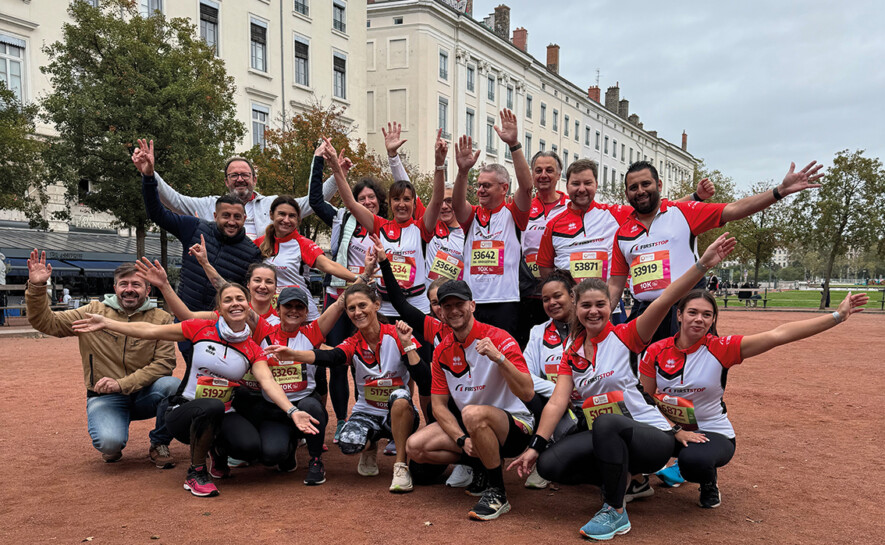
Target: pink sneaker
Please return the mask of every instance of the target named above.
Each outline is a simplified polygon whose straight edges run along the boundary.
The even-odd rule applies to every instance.
[[[205,465],[196,467],[191,466],[188,470],[184,488],[190,491],[194,496],[207,497],[217,496],[219,492],[216,487],[211,481],[210,477]]]
[[[211,448],[208,455],[208,473],[213,479],[219,479],[230,477],[230,468],[228,464],[227,456],[219,455],[215,449]]]

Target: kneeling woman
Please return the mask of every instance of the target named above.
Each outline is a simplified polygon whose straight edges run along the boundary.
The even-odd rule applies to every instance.
[[[377,475],[377,441],[383,438],[394,439],[397,444],[405,446],[407,438],[419,427],[419,416],[414,407],[408,386],[410,379],[431,381],[429,367],[417,354],[418,343],[412,335],[412,329],[402,321],[395,326],[379,322],[380,299],[373,288],[364,284],[354,284],[347,289],[343,295],[346,314],[358,329],[357,333],[333,349],[295,350],[277,345],[267,347],[267,352],[281,359],[287,359],[323,366],[353,364],[359,398],[341,432],[338,444],[344,454],[351,455],[361,453],[358,469],[359,474],[365,476]],[[406,459],[405,449],[398,449],[390,492],[407,492],[412,490],[412,482]]]
[[[703,439],[688,431],[680,431],[675,437],[670,424],[655,407],[647,403],[630,365],[630,353],[642,351],[674,303],[700,280],[706,271],[720,262],[735,247],[735,239],[726,239],[724,234],[710,246],[696,265],[670,284],[637,320],[616,326],[610,324],[611,304],[607,285],[599,279],[585,279],[575,289],[575,319],[572,325],[568,345],[563,355],[554,392],[543,411],[541,421],[529,447],[510,467],[517,467],[520,474],[528,474],[537,459],[539,476],[562,484],[581,482],[601,485],[605,502],[602,508],[580,531],[587,537],[606,540],[629,531],[631,526],[624,507],[630,474],[651,473],[663,467],[675,451],[677,441],[695,441]],[[570,405],[572,392],[577,389],[588,430],[570,435],[546,448],[556,426]]]
[[[640,379],[646,392],[655,394],[655,401],[670,420],[683,429],[696,430],[706,438],[704,442],[683,444],[678,454],[679,469],[686,480],[700,484],[699,505],[704,508],[714,508],[720,506],[720,495],[717,483],[717,468],[727,464],[735,453],[735,432],[729,420],[723,398],[728,369],[746,359],[763,353],[775,347],[809,337],[836,326],[861,310],[868,300],[865,294],[848,294],[834,313],[781,325],[771,330],[747,336],[733,335],[717,337],[716,324],[718,309],[714,298],[707,290],[694,290],[681,300],[677,309],[677,318],[681,325],[677,335],[651,345],[640,365]]]
[[[228,452],[235,452],[237,422],[248,425],[243,416],[230,412],[230,401],[234,386],[250,368],[268,397],[291,418],[299,430],[306,434],[317,434],[317,420],[296,408],[273,378],[262,350],[251,338],[251,331],[246,322],[249,312],[249,292],[241,285],[232,283],[221,286],[216,297],[216,307],[219,314],[218,320],[188,320],[177,324],[155,325],[120,322],[93,315],[73,323],[76,332],[89,332],[105,329],[133,337],[153,340],[190,341],[194,344],[194,353],[177,394],[170,398],[166,416],[168,428],[175,438],[191,447],[191,465],[188,470],[184,487],[196,496],[214,496],[219,494],[206,469],[206,460],[209,450],[215,442],[228,447]]]

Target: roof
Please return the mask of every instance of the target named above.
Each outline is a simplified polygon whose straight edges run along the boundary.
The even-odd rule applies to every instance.
[[[8,227],[0,227],[0,251],[8,258],[27,258],[33,248],[47,251],[47,258],[59,260],[123,262],[136,260],[136,238],[110,234],[41,231],[33,229]],[[159,259],[161,251],[159,234],[147,234],[145,241],[145,254],[152,259]],[[168,241],[168,251],[169,265],[180,265],[182,248],[178,240],[170,237]]]

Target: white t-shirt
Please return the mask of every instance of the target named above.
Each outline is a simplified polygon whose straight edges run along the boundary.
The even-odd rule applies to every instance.
[[[471,216],[462,227],[465,231],[465,261],[464,279],[470,287],[477,304],[489,303],[514,302],[520,301],[519,280],[519,264],[522,258],[521,254],[520,235],[527,225],[528,211],[523,212],[513,203],[502,202],[497,208],[491,210],[478,206],[473,206]]]

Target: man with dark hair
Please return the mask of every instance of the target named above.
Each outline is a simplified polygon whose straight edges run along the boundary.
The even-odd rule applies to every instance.
[[[88,430],[95,448],[100,451],[105,462],[117,462],[128,440],[129,425],[132,420],[156,419],[156,426],[150,433],[150,458],[159,468],[168,469],[175,465],[168,448],[172,437],[165,426],[165,399],[179,388],[179,379],[171,376],[175,366],[174,345],[169,341],[150,341],[99,332],[78,334],[85,383],[87,390],[87,416]],[[106,295],[102,302],[95,301],[76,309],[54,312],[50,310],[46,291],[52,268],[46,261],[45,253],[34,249],[28,261],[29,276],[26,293],[27,316],[32,327],[45,334],[57,337],[78,335],[71,329],[73,322],[95,313],[112,320],[158,324],[172,323],[172,317],[149,300],[150,285],[138,276],[132,263],[121,264],[114,272],[114,294]]]

